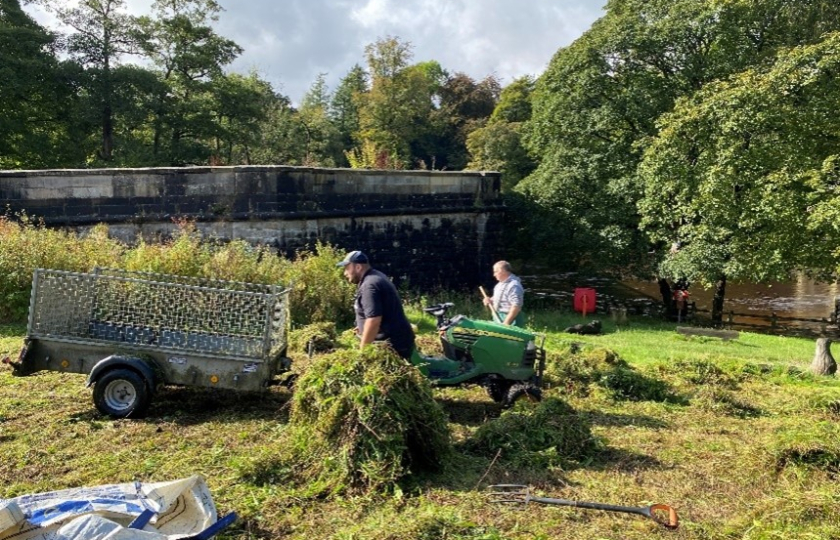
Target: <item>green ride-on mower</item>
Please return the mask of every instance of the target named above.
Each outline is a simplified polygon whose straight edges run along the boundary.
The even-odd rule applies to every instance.
[[[464,384],[478,384],[484,386],[493,400],[508,408],[521,399],[541,401],[541,385],[546,355],[544,347],[545,336],[535,334],[524,329],[484,320],[472,320],[460,314],[448,319],[447,311],[454,306],[453,302],[424,307],[424,311],[435,316],[445,358],[424,356],[415,349],[410,360],[422,373],[438,386],[452,386]]]

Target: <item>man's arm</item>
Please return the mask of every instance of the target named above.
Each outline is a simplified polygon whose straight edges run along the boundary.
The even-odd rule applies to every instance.
[[[509,289],[507,293],[507,299],[511,306],[503,323],[511,326],[522,309],[524,302],[524,290],[522,287],[520,282],[514,281]]]
[[[511,325],[521,311],[521,306],[513,305],[510,310],[507,314],[503,324],[507,325]]]
[[[372,343],[374,341],[380,330],[382,320],[381,316],[366,318],[365,320],[361,337],[360,349],[364,348],[368,344]]]

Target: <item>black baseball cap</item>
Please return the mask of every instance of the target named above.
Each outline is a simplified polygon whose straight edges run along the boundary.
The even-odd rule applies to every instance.
[[[336,265],[340,267],[344,267],[351,263],[362,264],[369,264],[369,260],[367,256],[362,252],[357,250],[358,251],[353,251],[347,254],[343,260]]]

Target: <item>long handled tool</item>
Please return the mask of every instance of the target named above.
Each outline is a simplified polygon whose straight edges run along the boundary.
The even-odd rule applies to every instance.
[[[492,312],[494,317],[494,321],[499,323],[503,322],[499,314],[492,303],[488,304]],[[489,298],[483,286],[479,286],[480,291],[484,299]]]
[[[529,488],[525,485],[513,484],[497,484],[489,487],[494,502],[503,503],[515,503],[526,504],[530,502],[553,505],[571,506],[572,507],[642,515],[670,529],[678,529],[678,517],[674,508],[664,504],[655,504],[644,507],[629,507],[590,502],[575,501],[563,499],[537,497],[531,496]]]

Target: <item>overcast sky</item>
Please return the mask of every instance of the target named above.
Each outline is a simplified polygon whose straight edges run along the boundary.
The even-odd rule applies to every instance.
[[[218,33],[238,43],[245,51],[229,68],[233,71],[245,73],[255,70],[277,90],[298,104],[319,73],[324,73],[331,91],[355,63],[364,64],[364,47],[382,37],[395,36],[412,44],[413,62],[436,60],[450,73],[463,72],[477,80],[494,73],[505,85],[518,76],[541,74],[554,53],[560,48],[571,43],[602,15],[606,0],[217,0],[224,9],[216,26]],[[26,9],[43,25],[57,29],[55,19],[31,4]],[[148,13],[152,0],[127,0],[128,10],[134,14]]]

